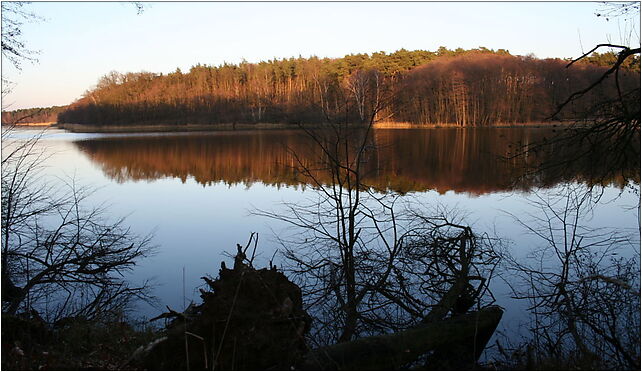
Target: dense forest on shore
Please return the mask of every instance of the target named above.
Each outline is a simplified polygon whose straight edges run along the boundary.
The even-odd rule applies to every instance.
[[[101,78],[96,86],[58,115],[59,123],[111,125],[152,124],[283,123],[296,124],[317,124],[329,121],[336,122],[357,123],[369,121],[368,113],[376,112],[376,120],[420,124],[452,124],[467,126],[537,122],[546,120],[569,95],[596,80],[618,58],[614,52],[596,53],[568,68],[568,61],[559,59],[539,59],[528,56],[514,56],[504,49],[490,50],[482,47],[470,50],[441,48],[435,52],[401,50],[391,53],[355,54],[336,59],[312,57],[283,59],[257,63],[224,64],[218,67],[197,65],[185,74],[179,69],[169,74],[112,72]],[[617,94],[614,84],[602,84],[568,107],[559,115],[558,120],[576,119],[590,111],[594,103]],[[619,77],[625,88],[639,88],[640,57],[634,56],[627,60]],[[373,105],[379,105],[381,109],[373,110]]]
[[[45,123],[52,123],[57,122],[59,113],[63,112],[68,106],[53,106],[49,107],[41,107],[15,110],[11,111],[2,111],[2,125],[13,124]]]

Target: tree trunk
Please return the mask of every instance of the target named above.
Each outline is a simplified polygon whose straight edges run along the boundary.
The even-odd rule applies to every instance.
[[[456,356],[457,362],[474,363],[479,357],[498,324],[503,314],[503,310],[497,306],[492,306],[476,312],[452,318],[439,322],[422,325],[418,327],[387,335],[367,337],[322,348],[307,353],[295,367],[305,370],[390,370],[397,369],[413,361],[432,350],[444,350],[454,348],[459,352]]]

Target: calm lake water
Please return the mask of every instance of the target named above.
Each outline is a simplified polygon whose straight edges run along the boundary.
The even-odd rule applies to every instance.
[[[152,134],[75,134],[50,128],[40,143],[50,155],[46,162],[48,174],[60,178],[73,177],[79,185],[90,185],[97,189],[90,200],[94,203],[106,203],[113,218],[127,215],[126,223],[140,236],[154,231],[153,241],[158,247],[157,254],[140,263],[131,275],[133,282],[153,277],[157,285],[155,293],[162,305],[155,309],[146,305],[139,310],[143,316],[154,316],[165,310],[164,304],[178,310],[191,300],[200,301],[197,288],[203,284],[200,278],[207,274],[217,276],[221,261],[232,262],[225,252],[234,253],[236,243],[245,244],[251,232],[259,232],[259,267],[267,263],[279,247],[273,235],[285,228],[284,224],[251,214],[257,209],[279,212],[283,201],[297,203],[315,192],[297,174],[292,151],[311,164],[320,156],[310,141],[297,131],[276,130],[264,131]],[[544,243],[529,235],[508,214],[523,216],[536,210],[527,201],[537,194],[556,191],[564,182],[589,183],[591,169],[599,168],[600,164],[586,164],[524,175],[523,169],[535,160],[526,158],[511,158],[517,147],[555,135],[554,129],[523,128],[489,129],[376,130],[372,137],[378,148],[366,165],[367,184],[380,191],[395,191],[423,206],[440,205],[460,210],[475,231],[492,233],[504,239],[509,250],[517,257],[526,258],[527,252]],[[634,181],[630,183],[618,177],[606,180],[603,195],[587,225],[598,227],[613,227],[639,241],[639,164],[632,170]],[[498,304],[508,309],[500,328],[514,328],[526,305],[509,299],[507,286],[498,278],[493,286]],[[32,129],[19,129],[14,136],[26,138],[38,132]],[[554,156],[563,156],[568,149],[556,149]],[[624,255],[640,254],[632,250]]]

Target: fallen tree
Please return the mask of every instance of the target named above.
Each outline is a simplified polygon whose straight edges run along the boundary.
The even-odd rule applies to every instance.
[[[444,358],[436,358],[426,367],[442,367],[446,368],[472,366],[476,363],[498,324],[504,311],[498,306],[491,306],[479,311],[437,322],[425,324],[418,327],[386,335],[367,337],[322,348],[310,352],[296,365],[297,369],[310,370],[387,370],[398,369],[416,360],[421,356],[437,349],[449,348],[453,351],[452,356],[459,360],[444,360]]]
[[[239,246],[233,268],[229,269],[222,263],[218,279],[203,278],[209,287],[209,291],[201,290],[202,304],[197,306],[191,305],[182,313],[170,309],[155,319],[170,319],[163,336],[145,347],[139,348],[127,365],[149,369],[219,369],[264,370],[268,369],[337,370],[401,369],[419,361],[425,356],[425,367],[435,369],[463,369],[473,367],[502,317],[503,310],[496,306],[490,306],[467,314],[435,317],[408,329],[388,334],[361,338],[309,351],[306,339],[312,318],[304,311],[301,290],[273,267],[256,270],[246,255],[248,247]]]

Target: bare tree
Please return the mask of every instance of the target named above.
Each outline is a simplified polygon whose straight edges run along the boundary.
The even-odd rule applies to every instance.
[[[27,48],[25,43],[22,38],[22,25],[26,22],[34,22],[41,21],[42,18],[24,8],[29,2],[13,1],[6,1],[1,4],[2,16],[1,47],[2,51],[2,57],[8,61],[15,69],[20,70],[24,61],[33,62],[37,61],[36,56],[38,52]],[[3,71],[2,78],[2,95],[3,101],[12,89],[12,84]],[[2,110],[6,108],[4,104]]]
[[[367,160],[367,154],[372,145],[370,136],[371,124],[366,129],[352,128],[341,125],[333,125],[330,131],[322,132],[305,129],[321,150],[323,159],[315,164],[307,164],[295,154],[298,164],[298,169],[312,184],[316,191],[316,199],[305,205],[285,205],[289,210],[288,216],[268,212],[258,213],[285,220],[296,226],[302,227],[308,236],[302,240],[294,239],[285,245],[291,248],[286,250],[286,256],[301,265],[310,266],[303,271],[318,274],[329,286],[317,289],[321,291],[329,290],[328,296],[322,295],[323,298],[333,297],[337,302],[326,311],[339,311],[332,318],[336,321],[338,317],[341,322],[341,334],[333,338],[343,341],[351,340],[357,333],[358,309],[367,292],[360,290],[361,257],[368,254],[367,244],[373,242],[369,230],[376,229],[382,230],[378,235],[384,238],[381,242],[394,254],[398,249],[394,240],[395,236],[394,211],[386,207],[382,201],[374,198],[364,184],[362,167]],[[364,207],[366,199],[373,200],[386,212],[393,213],[385,216],[392,225],[383,227],[384,221],[367,217]],[[300,256],[292,247],[298,244],[305,244],[310,248]],[[331,182],[327,185],[319,175],[325,172],[330,174]],[[390,233],[393,239],[387,239],[386,233]],[[366,227],[366,220],[374,223]]]
[[[15,125],[35,113],[3,125],[2,140],[1,180],[2,302],[3,313],[15,314],[21,310],[30,313],[34,310],[45,314],[48,321],[55,321],[67,316],[82,316],[88,318],[96,318],[106,313],[123,312],[133,298],[151,300],[148,282],[138,286],[131,286],[123,277],[139,260],[152,252],[149,236],[140,238],[131,233],[122,219],[110,222],[103,207],[86,208],[85,203],[90,194],[89,189],[76,186],[73,180],[58,187],[50,177],[44,177],[43,164],[47,152],[39,145],[43,133],[24,140],[12,138]],[[26,22],[41,21],[42,18],[24,8],[25,2],[2,2],[2,55],[19,71],[23,61],[35,62],[36,51],[28,49],[22,38],[22,25]],[[2,98],[11,91],[10,82],[2,76]],[[133,2],[139,14],[144,10],[144,4]]]
[[[572,113],[575,118],[568,127],[548,140],[530,144],[520,149],[515,156],[523,156],[545,151],[547,146],[568,147],[576,149],[575,153],[569,154],[563,159],[548,159],[528,172],[538,172],[542,169],[558,168],[562,169],[572,163],[602,164],[601,168],[589,166],[587,170],[592,177],[593,184],[604,184],[607,179],[620,176],[626,180],[630,178],[626,171],[630,169],[639,169],[640,153],[640,84],[639,77],[632,79],[622,78],[635,73],[624,68],[625,62],[640,56],[639,35],[636,46],[630,46],[630,35],[621,39],[621,44],[603,43],[597,45],[587,52],[569,62],[565,68],[571,68],[595,52],[607,48],[617,52],[615,61],[594,80],[581,89],[574,92],[558,105],[549,119],[557,120],[561,114],[574,110],[574,104],[580,100],[592,100],[591,108]],[[638,2],[625,2],[621,3],[605,2],[600,10],[596,15],[607,19],[621,17],[639,18],[640,6]],[[599,95],[590,95],[600,88],[610,87],[611,94]]]
[[[354,101],[361,108],[360,117],[365,119],[364,125],[356,126],[349,124],[346,116],[341,123],[331,121],[334,115],[326,114],[329,124],[320,130],[301,128],[320,151],[321,157],[313,162],[306,161],[294,152],[290,153],[296,161],[296,169],[314,189],[313,195],[301,204],[284,203],[285,212],[258,211],[254,213],[287,222],[294,227],[292,234],[279,236],[290,271],[302,289],[310,312],[317,319],[310,338],[319,345],[352,340],[358,337],[403,329],[422,321],[429,322],[442,320],[448,315],[466,312],[487,292],[487,276],[492,270],[481,273],[481,265],[493,266],[496,262],[489,239],[474,235],[469,227],[452,222],[444,213],[438,213],[433,217],[426,217],[408,208],[397,193],[376,191],[367,184],[366,164],[372,161],[376,148],[372,134],[373,124],[390,99],[376,72],[364,73],[356,72],[348,81],[343,94],[345,106]],[[467,307],[463,305],[466,293],[469,299]],[[470,281],[477,281],[478,285],[471,286]],[[322,107],[329,107],[326,100]]]
[[[308,233],[304,240],[294,239],[284,243],[286,257],[302,268],[294,272],[313,274],[305,280],[321,281],[323,286],[304,285],[312,302],[321,304],[321,312],[335,313],[324,318],[335,324],[331,327],[321,327],[322,331],[339,330],[339,335],[326,335],[326,342],[350,340],[358,334],[359,309],[368,291],[361,289],[362,279],[361,257],[370,255],[368,244],[382,243],[393,258],[398,249],[394,210],[372,193],[364,182],[364,166],[373,147],[372,129],[377,114],[385,105],[382,91],[379,86],[379,76],[377,72],[368,73],[357,71],[348,79],[344,88],[334,92],[340,99],[335,98],[335,104],[340,101],[344,109],[332,113],[327,110],[329,97],[322,96],[321,108],[329,124],[322,131],[301,127],[323,154],[316,164],[306,164],[296,153],[290,152],[297,162],[297,169],[316,190],[318,198],[305,205],[286,204],[290,212],[289,217],[265,211],[257,213],[270,217],[284,220]],[[356,103],[364,127],[354,127],[349,124],[348,107],[353,98]],[[379,210],[375,215],[374,211],[365,209],[366,199],[374,201]],[[373,272],[368,280],[385,281],[391,270],[376,279]],[[306,244],[310,249],[298,252],[292,247]],[[320,176],[324,173],[330,175],[331,181],[326,184]],[[370,77],[374,78],[375,92],[370,92]],[[374,239],[370,234],[372,229],[381,240]],[[342,110],[345,115],[340,122],[336,121]],[[337,320],[342,325],[336,328]],[[322,93],[329,93],[326,88]]]
[[[342,242],[341,234],[343,222],[330,202],[322,197],[304,204],[285,204],[286,211],[262,214],[290,223],[295,227],[288,236],[280,235],[289,271],[303,289],[310,313],[316,316],[317,325],[313,330],[312,339],[320,344],[330,344],[339,340],[349,331],[352,337],[394,332],[422,323],[433,323],[492,303],[492,297],[487,288],[499,258],[495,250],[495,240],[485,235],[475,235],[470,227],[456,223],[442,210],[431,213],[417,211],[418,207],[409,203],[397,208],[395,196],[372,193],[362,197],[355,224],[357,234],[353,248]],[[489,302],[481,303],[490,294]]]
[[[2,2],[2,35],[1,40],[2,56],[6,58],[16,69],[20,69],[22,61],[36,61],[34,55],[38,53],[27,48],[25,43],[22,39],[22,25],[26,22],[40,21],[42,18],[24,8],[29,2],[12,1]]]
[[[524,217],[514,216],[516,221],[543,243],[542,247],[533,251],[526,264],[507,255],[508,272],[512,274],[507,282],[512,285],[515,298],[528,300],[530,304],[532,339],[527,349],[527,366],[545,367],[549,363],[556,368],[613,369],[640,369],[640,306],[639,259],[620,256],[625,248],[635,251],[639,244],[639,235],[631,237],[616,229],[590,228],[585,225],[590,218],[594,204],[600,199],[604,187],[611,180],[619,178],[626,182],[639,180],[640,138],[640,79],[622,79],[623,75],[632,73],[623,67],[626,61],[640,54],[640,47],[607,43],[598,45],[566,65],[569,69],[602,47],[618,50],[615,61],[594,80],[570,95],[558,105],[551,118],[555,119],[562,113],[574,110],[575,101],[591,99],[591,109],[573,112],[575,120],[558,135],[521,148],[517,156],[544,155],[528,172],[535,173],[551,169],[563,172],[569,166],[581,168],[590,179],[587,185],[565,184],[554,191],[538,190],[531,202],[538,213]],[[639,12],[639,3],[611,3],[597,16],[615,17]],[[612,94],[592,95],[598,87],[609,87]],[[558,157],[549,157],[550,149],[558,151]],[[639,195],[639,187],[631,186]]]
[[[525,217],[515,217],[516,221],[530,233],[538,237],[544,245],[533,251],[527,264],[513,258],[508,259],[510,278],[507,282],[512,284],[515,298],[529,300],[532,323],[531,329],[533,336],[530,347],[538,352],[530,356],[541,366],[547,361],[559,366],[604,369],[640,369],[640,306],[639,259],[621,256],[623,249],[639,247],[639,239],[610,229],[601,229],[585,226],[598,194],[580,186],[567,186],[560,191],[537,194],[531,202],[538,212]]]
[[[585,142],[591,145],[588,151],[593,154],[598,154],[613,167],[619,169],[635,161],[639,161],[640,113],[640,88],[639,81],[632,86],[626,86],[622,84],[620,75],[627,73],[620,68],[627,58],[640,54],[640,48],[630,48],[626,46],[610,44],[599,44],[590,51],[570,62],[567,67],[571,66],[600,48],[607,47],[620,49],[615,63],[596,80],[583,89],[572,94],[561,104],[553,115],[553,118],[576,100],[582,97],[601,84],[612,83],[615,88],[616,96],[612,98],[606,98],[595,103],[592,110],[583,114],[583,116],[568,133],[567,137],[561,137],[563,141]]]
[[[3,131],[2,183],[2,310],[13,315],[22,310],[29,312],[33,309],[42,314],[51,322],[67,316],[83,316],[89,318],[116,311],[123,311],[132,298],[149,299],[148,282],[138,286],[131,286],[123,277],[138,260],[151,253],[150,237],[138,238],[123,224],[123,220],[109,221],[104,208],[100,207],[85,208],[85,204],[90,193],[88,188],[78,188],[73,180],[58,187],[52,179],[43,176],[45,153],[38,145],[39,137],[33,137],[26,140],[10,139],[10,131]]]

